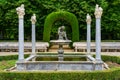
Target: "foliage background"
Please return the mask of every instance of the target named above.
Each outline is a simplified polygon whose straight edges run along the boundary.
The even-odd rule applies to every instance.
[[[31,40],[31,24],[30,19],[33,13],[35,13],[37,17],[36,30],[36,36],[37,40],[41,40],[43,39],[43,35],[44,23],[46,16],[52,12],[59,11],[57,10],[62,10],[70,12],[76,15],[79,23],[79,28],[80,40],[86,40],[86,14],[89,13],[92,17],[91,31],[92,39],[93,41],[95,38],[95,18],[94,13],[95,5],[98,4],[102,7],[104,11],[102,17],[101,31],[102,36],[102,40],[119,40],[120,38],[120,13],[119,15],[120,7],[119,9],[120,1],[118,0],[0,0],[0,39],[3,40],[17,40],[18,38],[18,16],[16,12],[16,8],[22,4],[25,4],[25,9],[26,9],[24,18],[24,22],[25,40]],[[58,21],[53,25],[68,25],[69,27],[69,24],[64,21]],[[57,30],[56,31],[57,27],[56,28],[52,30],[53,35],[55,35]],[[68,30],[70,31],[66,34],[70,34],[72,30]],[[55,38],[53,37],[52,37],[53,39]]]

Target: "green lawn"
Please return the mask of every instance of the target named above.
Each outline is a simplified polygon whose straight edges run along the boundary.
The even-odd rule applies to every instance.
[[[0,61],[0,70],[8,69],[14,66],[16,61],[17,60],[2,60],[4,61]]]

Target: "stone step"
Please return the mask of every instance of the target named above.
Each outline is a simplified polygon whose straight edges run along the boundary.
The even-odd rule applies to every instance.
[[[74,52],[74,49],[63,49],[65,53],[66,52]],[[57,52],[59,50],[57,49],[49,49],[48,52]]]
[[[58,49],[59,47],[59,45],[53,45],[49,48],[52,49]],[[70,46],[68,45],[63,45],[63,48],[66,49],[70,49]]]
[[[51,52],[57,52],[59,48],[59,45],[52,45],[49,49],[48,51]],[[69,45],[63,45],[63,48],[64,52],[74,52],[74,49],[71,49]]]

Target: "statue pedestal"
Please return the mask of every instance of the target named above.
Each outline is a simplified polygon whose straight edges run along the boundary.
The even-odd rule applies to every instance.
[[[63,56],[64,54],[63,45],[59,44],[58,55],[58,61],[64,61],[64,57]]]
[[[59,45],[58,54],[58,61],[64,61],[64,54],[63,45],[69,44],[69,43],[73,41],[69,40],[51,40],[50,43]]]

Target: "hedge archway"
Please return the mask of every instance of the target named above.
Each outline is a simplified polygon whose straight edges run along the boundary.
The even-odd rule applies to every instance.
[[[59,11],[57,12],[53,12],[46,17],[44,25],[43,41],[47,42],[51,41],[50,40],[51,29],[54,22],[59,19],[63,19],[69,23],[70,23],[70,24],[72,28],[72,40],[73,42],[78,41],[79,41],[79,32],[78,21],[75,15],[69,12],[63,11]]]

